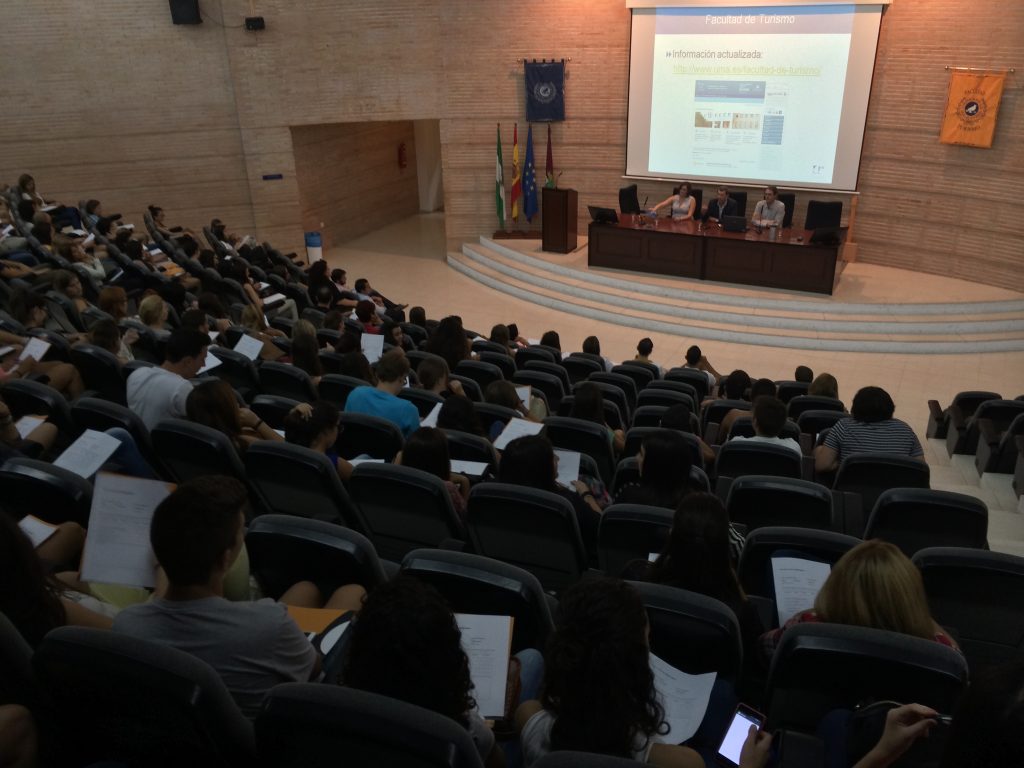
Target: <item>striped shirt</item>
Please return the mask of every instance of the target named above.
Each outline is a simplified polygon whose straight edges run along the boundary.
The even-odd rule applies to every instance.
[[[840,460],[850,455],[861,453],[883,453],[914,457],[923,457],[923,449],[913,430],[905,423],[896,419],[867,423],[848,418],[837,421],[824,440],[824,445],[836,451]]]

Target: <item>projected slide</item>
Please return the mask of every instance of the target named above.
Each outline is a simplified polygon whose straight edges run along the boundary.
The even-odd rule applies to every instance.
[[[852,6],[776,8],[658,9],[655,25],[651,98],[649,172],[657,173],[768,179],[791,183],[832,183],[853,21]]]

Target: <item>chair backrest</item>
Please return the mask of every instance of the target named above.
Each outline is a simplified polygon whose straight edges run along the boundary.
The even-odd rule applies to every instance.
[[[528,571],[494,559],[473,554],[435,549],[418,549],[407,554],[401,565],[402,572],[435,586],[454,612],[490,615],[508,615],[514,618],[512,644],[512,653],[527,648],[544,649],[548,636],[555,630],[549,604],[540,582]]]
[[[317,585],[321,594],[327,596],[340,587],[349,584],[359,584],[369,591],[387,579],[382,565],[371,543],[361,534],[348,528],[323,521],[286,515],[271,514],[255,518],[248,528],[245,539],[251,570],[265,595],[277,599],[291,586],[301,581],[310,581]]]
[[[211,370],[210,375],[225,381],[250,400],[261,388],[261,382],[260,373],[252,360],[242,353],[223,347],[211,346],[208,352],[221,361],[220,365]],[[266,394],[289,397],[294,400],[298,399],[275,392],[267,392]]]
[[[492,364],[501,369],[504,378],[511,380],[516,370],[516,364],[514,358],[503,352],[496,352],[484,350],[478,353],[480,361]]]
[[[746,216],[747,202],[748,195],[746,191],[739,190],[729,191],[729,197],[733,199],[736,203],[737,208],[736,215],[739,216]]]
[[[322,376],[318,386],[318,394],[320,398],[330,401],[339,408],[343,408],[350,392],[355,388],[371,385],[366,381],[353,376],[336,374],[326,374]]]
[[[748,401],[743,400],[721,399],[716,399],[704,406],[702,413],[702,429],[705,434],[707,433],[707,426],[712,423],[721,424],[723,419],[733,409],[749,411],[752,409],[752,404]]]
[[[624,214],[636,214],[641,213],[641,209],[638,198],[638,184],[633,184],[619,189],[619,204],[620,212]]]
[[[451,373],[449,377],[451,380],[461,382],[465,396],[473,402],[476,403],[483,401],[483,391],[480,385],[476,380],[460,374],[455,373]]]
[[[162,643],[148,641],[109,631],[68,626],[50,631],[33,656],[33,669],[52,706],[53,725],[79,765],[105,759],[136,765],[152,764],[156,755],[165,765],[248,765],[256,759],[251,725],[239,710],[218,674],[200,659]]]
[[[87,527],[92,502],[92,486],[89,481],[70,471],[44,461],[21,457],[7,459],[0,468],[0,485],[3,489],[0,502],[8,514],[18,520],[28,513],[54,524],[71,521]]]
[[[342,483],[331,460],[325,455],[301,446],[275,441],[257,441],[245,451],[244,464],[248,478],[266,502],[267,511],[280,515],[288,515],[344,525],[358,530],[360,526],[358,513]]]
[[[151,438],[155,451],[176,483],[182,483],[197,477],[212,475],[226,475],[247,482],[245,471],[238,453],[228,437],[220,431],[203,425],[180,419],[169,419],[159,422],[151,431]]]
[[[962,547],[987,549],[988,509],[984,502],[972,496],[944,491],[916,488],[893,488],[880,493],[869,518],[865,531],[865,539],[878,538],[894,543],[908,556],[926,547]]]
[[[79,397],[71,407],[72,416],[77,431],[81,432],[90,429],[101,431],[116,427],[124,429],[130,433],[140,451],[154,469],[160,466],[152,445],[149,431],[142,420],[135,412],[123,405],[102,399],[89,397]]]
[[[976,411],[981,404],[990,400],[997,400],[1002,399],[998,393],[989,391],[963,391],[956,394],[953,399],[951,406],[959,409],[960,415],[966,418],[970,418]]]
[[[910,457],[879,453],[861,453],[849,455],[842,460],[833,484],[834,490],[861,494],[863,510],[873,509],[878,497],[882,492],[891,488],[929,488],[930,474],[929,466],[925,462]]]
[[[783,556],[796,556],[833,565],[849,550],[861,543],[860,539],[838,532],[789,527],[760,527],[748,533],[741,555],[738,572],[742,588],[749,594],[770,597],[774,595],[771,565],[771,557],[778,552]]]
[[[403,442],[402,431],[392,422],[383,418],[366,414],[350,412],[341,412],[339,423],[341,427],[336,445],[339,455],[349,460],[363,454],[390,462],[402,448]]]
[[[312,402],[317,399],[318,393],[309,374],[294,365],[270,361],[266,361],[260,366],[259,373],[260,389],[262,393],[288,397],[303,402]]]
[[[444,430],[448,440],[449,455],[452,460],[482,462],[488,464],[491,471],[496,470],[498,462],[498,455],[492,443],[487,438],[456,430]]]
[[[506,425],[510,419],[517,418],[521,415],[513,409],[494,404],[482,402],[474,402],[474,409],[480,421],[482,427],[485,434],[489,434],[492,426],[496,421],[500,421]]]
[[[627,360],[618,365],[612,367],[612,372],[630,376],[637,384],[638,391],[652,381],[661,379],[661,372],[659,366],[653,363],[636,360]],[[644,372],[638,376],[637,370]]]
[[[652,382],[652,384],[640,392],[637,401],[637,406],[661,406],[670,407],[681,404],[687,406],[691,412],[695,412],[695,404],[691,395],[671,389],[653,386],[657,383],[666,383],[671,384],[675,382]]]
[[[603,398],[605,402],[609,402],[615,405],[619,411],[622,428],[631,423],[632,413],[632,409],[625,391],[619,385],[601,381],[593,381],[589,380],[585,383],[593,385],[600,389]],[[574,390],[584,383],[582,382],[574,386]]]
[[[545,433],[554,447],[576,451],[589,455],[596,463],[602,479],[606,485],[612,483],[615,467],[615,459],[607,427],[596,423],[576,418],[552,416],[544,420]]]
[[[691,464],[703,468],[705,464],[699,438],[690,433],[659,427],[645,427],[633,426],[626,433],[624,447],[619,460],[637,455],[645,439],[650,436],[665,431],[676,432],[683,437],[690,449],[691,457]]]
[[[719,601],[701,594],[674,587],[644,582],[629,582],[640,594],[646,607],[650,629],[650,647],[652,652],[673,666],[690,674],[700,674],[714,671],[721,678],[734,683],[738,678],[743,666],[743,648],[738,620],[731,608]]]
[[[70,350],[71,361],[81,375],[87,390],[94,390],[98,397],[124,405],[126,401],[126,384],[121,372],[121,367],[117,357],[105,349],[88,344],[78,344]]]
[[[731,441],[722,445],[716,461],[716,470],[718,477],[728,477],[737,478],[744,475],[768,475],[792,478],[800,478],[802,473],[802,458],[797,452],[785,446],[753,441]]]
[[[290,398],[271,395],[257,395],[249,405],[250,409],[265,422],[276,430],[283,430],[286,416],[300,403]]]
[[[938,547],[918,550],[912,559],[922,575],[932,617],[956,638],[972,670],[1013,661],[1020,661],[1024,656],[1024,586],[1024,558],[1002,553],[952,547]]]
[[[604,416],[606,424],[613,429],[623,429],[627,427],[630,422],[624,421],[618,405],[610,399],[603,399],[603,406]],[[562,399],[559,407],[555,415],[563,417],[569,417],[573,410],[575,399],[575,395],[566,395]]]
[[[787,526],[823,530],[837,530],[840,522],[834,512],[831,491],[819,484],[795,478],[751,474],[736,478],[730,486],[726,505],[731,522],[745,525],[749,531],[766,526]]]
[[[486,351],[496,353],[502,354],[508,357],[506,353],[507,348],[499,343],[482,338],[478,338],[472,342],[472,349],[474,353],[478,353]]]
[[[593,373],[603,371],[604,367],[603,363],[579,356],[568,356],[560,362],[568,374],[571,384],[574,385],[585,380]]]
[[[842,201],[835,201],[808,200],[804,229],[811,230],[823,227],[837,227],[841,226],[842,210]]]
[[[256,741],[262,762],[282,768],[306,768],[310,766],[344,765],[350,768],[377,768],[381,766],[401,766],[405,768],[483,768],[483,764],[468,730],[450,718],[399,700],[351,688],[311,683],[288,683],[273,688],[255,722]]]
[[[544,394],[551,412],[556,412],[562,398],[566,393],[559,377],[545,372],[533,370],[521,369],[515,373],[512,380],[516,385],[530,385]]]
[[[349,484],[352,497],[358,507],[362,528],[382,558],[399,561],[412,550],[423,547],[437,547],[447,540],[465,540],[465,532],[461,521],[454,510],[448,489],[440,478],[422,471],[408,467],[377,463],[364,463],[355,468]]]
[[[659,427],[664,413],[668,410],[668,406],[638,406],[632,417],[631,427]]]
[[[805,411],[813,410],[817,411],[826,410],[841,412],[845,412],[845,407],[841,400],[826,397],[806,395],[797,395],[790,399],[787,406],[787,413],[788,417],[795,420]]]
[[[537,371],[555,376],[560,380],[564,392],[570,392],[574,382],[571,379],[568,372],[562,362],[549,363],[545,361],[535,360],[530,360],[525,363],[525,370],[533,371]]]
[[[967,663],[958,651],[934,641],[882,630],[843,625],[804,623],[791,627],[783,635],[772,659],[766,691],[767,729],[786,728],[812,733],[826,713],[836,709],[853,709],[862,702],[887,700],[919,703],[942,712],[953,712],[967,682]]]
[[[796,197],[794,193],[783,192],[777,195],[777,199],[785,205],[785,213],[782,225],[784,229],[792,226],[793,217]]]
[[[776,397],[784,403],[788,403],[793,397],[806,395],[809,386],[809,382],[785,381],[776,381],[777,390]]]
[[[678,381],[691,384],[698,393],[698,397],[701,401],[709,395],[709,384],[707,374],[703,371],[691,368],[680,367],[671,369],[665,374],[664,379],[670,381]]]
[[[637,407],[637,401],[638,389],[635,380],[629,376],[620,373],[600,371],[592,374],[588,377],[588,381],[593,382],[609,384],[617,387],[622,390],[626,397],[629,414]]]
[[[413,403],[417,408],[421,418],[427,417],[437,404],[443,404],[444,400],[441,396],[429,391],[412,387],[405,387],[398,393],[398,397]]]
[[[521,486],[499,483],[483,483],[474,487],[470,494],[467,512],[467,525],[474,552],[517,566],[534,574],[547,591],[558,591],[574,583],[587,568],[587,560],[575,512],[569,501],[551,492]]]
[[[504,375],[501,369],[490,363],[473,360],[463,360],[458,363],[452,373],[469,378],[475,381],[483,391],[491,382],[504,380]]]
[[[695,407],[690,410],[696,411],[696,407],[700,404],[699,394],[697,388],[689,382],[675,380],[661,379],[656,379],[649,384],[648,388],[655,390],[669,390],[691,396],[690,397]]]
[[[49,421],[55,425],[61,433],[70,434],[74,429],[69,404],[62,394],[55,389],[38,381],[26,379],[13,379],[5,382],[2,391],[4,400],[16,420],[25,415],[46,415]]]
[[[534,360],[539,360],[553,363],[557,361],[556,355],[552,351],[535,346],[521,348],[516,351],[515,360],[518,369],[524,369],[527,361]]]
[[[832,427],[838,421],[844,418],[851,418],[847,414],[833,410],[805,410],[797,418],[797,425],[801,433],[810,435],[815,437],[822,432]]]
[[[637,504],[612,504],[602,513],[598,531],[597,551],[599,567],[609,576],[618,577],[632,560],[647,560],[650,554],[661,552],[668,540],[674,516],[674,511],[666,508]]]
[[[753,414],[736,417],[733,421],[727,437],[726,442],[736,437],[753,437],[757,435],[753,424]],[[787,419],[782,428],[778,436],[781,438],[788,438],[799,442],[801,433],[798,424],[792,420]]]

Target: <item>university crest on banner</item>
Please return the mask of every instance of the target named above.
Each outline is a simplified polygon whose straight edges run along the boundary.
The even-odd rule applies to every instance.
[[[952,72],[950,81],[946,107],[939,139],[941,143],[987,148],[991,147],[995,130],[997,113],[1005,81],[1005,74],[975,74],[967,72]]]
[[[528,122],[550,122],[565,121],[564,95],[564,85],[565,67],[564,62],[535,62],[524,61],[526,93],[526,113]]]

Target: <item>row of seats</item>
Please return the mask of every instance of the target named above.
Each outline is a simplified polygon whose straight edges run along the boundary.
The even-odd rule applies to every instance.
[[[1010,474],[1014,472],[1020,455],[1019,438],[1024,437],[1024,394],[1013,400],[1003,399],[998,393],[986,391],[965,391],[957,394],[948,408],[943,409],[936,400],[928,400],[929,418],[926,434],[927,438],[944,439],[948,453],[951,457],[958,454],[975,456],[975,467],[980,475],[987,472]]]

